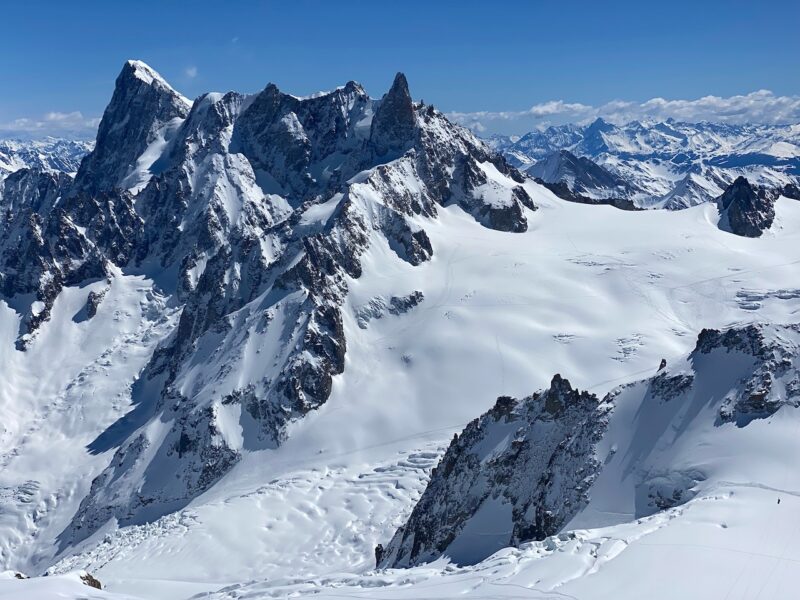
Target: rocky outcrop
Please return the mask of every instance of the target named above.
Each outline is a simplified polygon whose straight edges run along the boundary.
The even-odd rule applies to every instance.
[[[123,193],[101,194],[89,197],[83,193],[69,196],[72,180],[64,174],[24,169],[12,174],[2,182],[2,198],[0,205],[4,218],[0,226],[0,293],[12,302],[24,316],[17,344],[19,349],[24,349],[42,322],[48,319],[53,303],[63,287],[107,277],[109,262],[125,263],[131,257],[141,232],[141,222],[133,209],[131,198]]]
[[[719,408],[719,424],[734,423],[742,428],[755,419],[764,419],[773,415],[783,406],[800,407],[800,362],[798,358],[800,354],[800,326],[774,327],[751,325],[745,327],[722,331],[705,328],[700,335],[691,359],[695,360],[700,356],[715,353],[728,355],[735,353],[752,359],[752,368],[740,382],[739,386],[725,397]]]
[[[787,198],[796,200],[800,200],[800,188],[797,184],[789,183],[780,188],[779,187],[778,195],[783,196]]]
[[[371,126],[370,136],[378,155],[383,156],[390,155],[397,156],[403,153],[410,145],[414,138],[416,125],[416,118],[412,100],[405,75],[398,72],[390,89],[383,97],[377,105]]]
[[[502,547],[555,534],[586,503],[588,490],[601,467],[595,456],[595,445],[604,433],[610,406],[599,402],[596,396],[573,389],[567,381],[556,374],[548,389],[521,400],[501,396],[492,409],[468,425],[462,433],[454,438],[441,461],[432,474],[430,483],[404,526],[399,529],[382,554],[381,567],[404,567],[427,562],[443,554],[460,563],[477,562]],[[506,533],[493,536],[497,529]]]
[[[738,177],[717,200],[717,204],[720,214],[720,228],[738,235],[752,238],[761,236],[763,232],[770,228],[775,218],[774,201],[766,194],[757,192],[744,177]]]
[[[76,176],[76,188],[85,192],[110,191],[121,187],[126,177],[130,175],[147,148],[160,136],[165,137],[164,129],[174,120],[181,120],[187,116],[191,104],[167,84],[161,76],[141,61],[131,60],[126,62],[116,81],[114,93],[100,123],[94,150],[83,160]]]
[[[709,476],[709,465],[741,460],[731,451],[746,439],[745,454],[754,450],[752,435],[741,437],[738,431],[758,419],[768,419],[780,410],[800,408],[800,325],[759,325],[700,332],[694,351],[672,370],[663,363],[653,377],[613,389],[600,402],[596,396],[575,390],[557,374],[548,389],[521,400],[501,396],[495,406],[456,435],[432,475],[428,486],[411,513],[388,544],[376,550],[378,568],[409,567],[444,557],[460,564],[477,562],[506,546],[563,533],[564,527],[578,519],[580,528],[600,526],[606,523],[608,507],[616,506],[639,518],[689,502]]]
[[[405,296],[393,296],[387,299],[383,297],[379,296],[373,298],[367,303],[358,307],[355,311],[356,320],[360,328],[366,329],[371,321],[375,319],[382,319],[386,314],[398,316],[405,313],[412,309],[421,303],[424,298],[423,292],[417,290]]]

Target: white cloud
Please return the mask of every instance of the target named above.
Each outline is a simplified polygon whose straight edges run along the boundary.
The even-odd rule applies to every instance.
[[[448,115],[457,122],[478,131],[521,132],[555,123],[584,122],[599,117],[615,123],[646,119],[665,120],[669,118],[687,122],[710,121],[730,123],[783,124],[800,122],[800,96],[777,96],[767,90],[760,90],[748,94],[728,97],[708,96],[693,100],[669,100],[658,97],[641,103],[621,100],[615,100],[599,106],[593,106],[556,100],[538,104],[522,111],[489,112],[485,111],[469,113],[453,112]]]
[[[0,135],[7,137],[26,137],[59,136],[85,138],[93,138],[100,121],[100,117],[86,117],[80,111],[66,112],[51,111],[39,117],[21,117],[7,123],[0,123]]]
[[[198,68],[195,66],[190,66],[185,69],[184,73],[188,78],[193,79],[198,75]]]

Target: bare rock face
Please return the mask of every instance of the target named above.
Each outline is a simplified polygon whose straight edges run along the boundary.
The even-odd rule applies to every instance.
[[[133,254],[141,233],[142,222],[134,211],[131,197],[123,192],[100,193],[96,195],[81,193],[70,195],[72,179],[63,173],[23,169],[8,176],[0,185],[2,193],[0,208],[5,217],[0,226],[0,293],[14,303],[24,315],[17,344],[18,349],[24,349],[34,336],[39,326],[48,319],[54,301],[64,287],[107,277],[109,263],[125,264]],[[33,304],[20,305],[13,298],[34,297]]]
[[[568,381],[556,374],[548,389],[521,400],[501,396],[492,409],[468,425],[460,436],[456,436],[432,476],[430,483],[405,525],[400,528],[382,553],[379,567],[405,567],[427,562],[445,554],[456,562],[470,564],[481,560],[496,550],[528,540],[541,539],[557,532],[587,502],[587,492],[600,468],[593,449],[605,430],[609,405],[600,403],[596,396],[572,389]]]
[[[390,154],[399,155],[408,148],[414,137],[416,121],[415,113],[406,78],[403,73],[397,73],[390,89],[378,104],[371,126],[371,139],[379,156]]]
[[[81,580],[86,586],[94,588],[99,590],[102,589],[102,585],[99,580],[87,572],[83,572],[80,576]]]
[[[720,407],[718,424],[733,423],[742,428],[754,420],[768,418],[784,406],[800,407],[800,377],[798,373],[800,349],[798,342],[800,327],[788,326],[784,328],[752,325],[744,327],[722,331],[705,328],[701,333],[692,356],[708,355],[715,352],[727,354],[736,353],[749,357],[753,361],[751,371],[742,379],[738,388],[726,396]],[[782,335],[774,335],[777,330]]]
[[[775,218],[774,201],[766,194],[757,192],[744,177],[738,177],[716,201],[720,212],[720,228],[727,230],[737,235],[748,237],[760,237],[764,231],[770,228]]]
[[[156,138],[160,130],[172,120],[185,118],[189,111],[190,103],[176,92],[152,69],[140,61],[131,60],[126,62],[116,81],[115,91],[99,125],[95,148],[82,162],[76,178],[77,187],[88,192],[109,191],[119,187],[145,150]]]
[[[790,199],[796,200],[800,200],[800,186],[794,183],[788,183],[781,187],[776,190],[775,191],[776,196],[783,196]]]

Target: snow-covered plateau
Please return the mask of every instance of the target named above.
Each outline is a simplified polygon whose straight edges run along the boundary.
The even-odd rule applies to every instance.
[[[0,182],[0,565],[0,599],[151,599],[380,598],[715,599],[794,598],[800,585],[800,470],[800,200],[755,192],[745,181],[729,187],[724,199],[679,210],[634,211],[562,200],[428,104],[413,102],[402,73],[382,99],[373,99],[354,81],[327,94],[298,99],[270,85],[257,94],[207,94],[189,102],[143,62],[128,61],[120,75],[93,149],[73,177],[35,168],[18,169]]]

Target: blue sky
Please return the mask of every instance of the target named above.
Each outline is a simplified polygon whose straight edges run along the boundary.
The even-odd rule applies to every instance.
[[[113,81],[126,58],[139,58],[150,64],[180,91],[192,98],[205,91],[257,91],[270,81],[297,95],[334,87],[354,78],[374,96],[382,95],[397,70],[406,72],[414,95],[448,112],[457,112],[462,122],[506,132],[536,124],[601,115],[610,101],[624,100],[633,108],[650,99],[693,100],[710,95],[721,97],[745,96],[724,110],[748,115],[754,104],[765,119],[792,119],[800,108],[791,103],[800,95],[800,3],[796,1],[549,2],[531,1],[461,2],[258,1],[66,2],[44,1],[9,4],[3,7],[3,54],[0,60],[0,131],[15,127],[53,129],[85,126],[100,115],[112,92]],[[746,96],[759,90],[771,90],[770,96]],[[657,106],[653,117],[673,109]],[[530,113],[533,106],[551,107]],[[714,112],[713,102],[702,109]],[[692,106],[679,107],[691,115]]]

